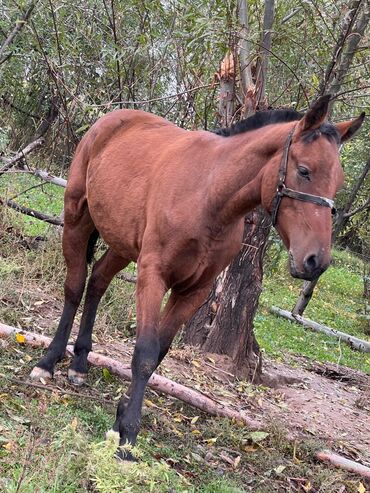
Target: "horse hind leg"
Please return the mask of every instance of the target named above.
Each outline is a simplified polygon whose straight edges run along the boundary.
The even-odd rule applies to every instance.
[[[101,299],[114,276],[121,270],[127,266],[130,260],[117,255],[109,248],[105,253],[95,264],[92,271],[87,287],[83,312],[80,325],[79,333],[74,346],[74,357],[68,372],[68,377],[71,383],[75,385],[81,385],[86,382],[88,368],[87,363],[88,354],[92,348],[92,332],[98,306]]]
[[[89,243],[91,244],[90,238],[95,239],[95,227],[88,210],[86,201],[79,208],[81,212],[77,215],[75,211],[72,217],[68,213],[69,208],[66,207],[65,223],[63,233],[63,251],[67,268],[67,272],[64,287],[64,305],[62,315],[55,335],[45,354],[33,369],[30,375],[31,379],[52,378],[55,365],[64,355],[74,318],[83,294],[87,273],[87,262],[86,258]],[[76,206],[74,211],[79,210]]]

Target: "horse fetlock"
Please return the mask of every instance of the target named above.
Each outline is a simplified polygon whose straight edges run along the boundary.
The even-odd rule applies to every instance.
[[[71,384],[75,385],[76,386],[81,386],[85,384],[87,379],[87,373],[82,373],[75,370],[69,367],[68,372],[68,378]]]
[[[35,366],[32,370],[29,376],[30,379],[36,381],[49,380],[53,378],[53,374],[49,371],[42,368],[38,366]]]

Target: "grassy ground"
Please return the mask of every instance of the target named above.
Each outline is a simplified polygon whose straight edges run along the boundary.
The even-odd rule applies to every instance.
[[[291,355],[300,354],[321,362],[328,361],[344,365],[370,373],[370,358],[368,354],[353,351],[347,345],[327,336],[309,331],[298,325],[277,317],[269,313],[269,308],[273,305],[289,310],[293,308],[298,297],[302,283],[290,277],[287,268],[287,257],[284,252],[274,269],[268,270],[264,280],[264,288],[260,301],[260,308],[255,321],[256,336],[262,347],[268,354],[275,358],[293,362]],[[365,334],[366,322],[363,316],[365,304],[363,296],[363,283],[361,274],[363,270],[362,261],[344,251],[333,251],[333,265],[322,276],[316,288],[312,299],[303,316],[365,340],[369,337]]]
[[[118,464],[112,457],[116,446],[114,441],[102,441],[113,420],[116,400],[122,391],[122,383],[114,378],[105,379],[99,370],[93,368],[89,376],[89,386],[81,391],[83,395],[77,398],[68,393],[74,390],[60,377],[53,385],[53,392],[43,391],[22,385],[9,379],[24,379],[41,352],[9,343],[1,356],[0,453],[0,491],[6,493],[109,493],[114,492],[195,493],[239,493],[252,491],[258,493],[293,492],[357,492],[360,482],[357,478],[343,472],[331,470],[314,460],[314,452],[324,445],[316,441],[291,442],[287,440],[285,430],[276,428],[272,425],[263,432],[252,433],[243,427],[223,419],[211,418],[177,401],[161,397],[148,391],[142,428],[136,453],[141,457],[138,465]]]
[[[272,425],[262,434],[254,434],[239,425],[207,416],[174,400],[161,397],[148,391],[142,432],[138,442],[139,465],[122,465],[112,459],[115,443],[103,441],[105,431],[111,426],[118,397],[122,392],[122,383],[94,368],[90,373],[87,387],[81,390],[87,397],[70,395],[76,390],[69,386],[64,377],[58,377],[50,392],[23,385],[13,379],[24,380],[41,353],[7,340],[0,348],[0,492],[8,493],[151,492],[238,493],[251,491],[256,493],[289,492],[357,493],[364,490],[358,478],[317,463],[314,457],[315,450],[324,445],[316,441],[288,441],[286,430]],[[0,321],[25,328],[30,324],[46,333],[53,333],[59,316],[62,292],[63,270],[59,235],[54,228],[11,212],[2,210],[0,218]],[[288,277],[285,258],[283,254],[278,261],[270,262],[265,278],[261,304],[256,320],[256,334],[262,348],[269,356],[294,363],[297,355],[320,361],[332,361],[370,372],[369,358],[362,353],[355,352],[334,340],[302,329],[297,325],[270,315],[267,309],[273,304],[290,310],[296,299],[301,284]],[[335,263],[324,276],[306,313],[307,317],[365,339],[364,333],[361,262],[344,252],[334,252]],[[102,339],[109,332],[119,336],[132,334],[135,323],[132,286],[117,280],[111,286],[100,309],[95,335]],[[57,196],[46,186],[29,191],[36,195],[23,204],[54,214],[60,214],[62,190],[58,189]],[[8,196],[12,196],[35,183],[23,176]],[[48,236],[44,247],[36,250],[31,236]],[[5,193],[4,181],[0,193]]]

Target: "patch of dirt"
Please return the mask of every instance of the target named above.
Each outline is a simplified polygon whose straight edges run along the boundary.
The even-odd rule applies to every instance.
[[[360,455],[370,466],[370,376],[360,372],[338,365],[314,363],[301,357],[300,367],[296,367],[264,358],[264,372],[275,382],[294,381],[294,384],[282,383],[276,388],[257,386],[236,379],[228,369],[230,365],[229,357],[211,354],[205,354],[188,347],[181,349],[172,349],[158,369],[158,373],[200,391],[218,402],[247,413],[252,418],[257,418],[266,423],[277,422],[287,429],[291,439],[307,437],[325,440],[340,448],[355,459]],[[129,364],[134,342],[127,340],[122,342],[95,346],[95,350]]]

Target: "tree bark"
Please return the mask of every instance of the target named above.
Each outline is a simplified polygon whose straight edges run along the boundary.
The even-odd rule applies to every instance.
[[[218,75],[220,82],[220,94],[219,109],[220,125],[226,127],[232,123],[234,113],[235,93],[235,72],[234,55],[232,51],[228,51],[221,63],[220,69]]]
[[[256,99],[255,86],[253,82],[251,67],[251,52],[249,38],[248,4],[247,0],[238,0],[238,15],[240,27],[239,38],[239,58],[240,80],[240,87],[243,104],[241,115],[244,118],[251,116],[255,113],[256,105]]]
[[[268,60],[271,49],[272,29],[274,18],[274,10],[275,4],[274,0],[265,0],[265,6],[263,24],[263,36],[261,46],[262,46],[257,66],[257,72],[256,82],[257,90],[257,107],[260,109],[267,109],[266,86],[268,66]]]
[[[262,289],[262,281],[263,273],[262,264],[271,223],[269,216],[259,207],[246,216],[242,248],[239,254],[230,265],[216,280],[212,292],[207,301],[185,326],[183,338],[184,342],[194,345],[199,345],[204,351],[227,355],[232,358],[234,366],[233,373],[259,383],[262,369],[260,350],[253,331],[253,319],[257,310],[259,297]]]

